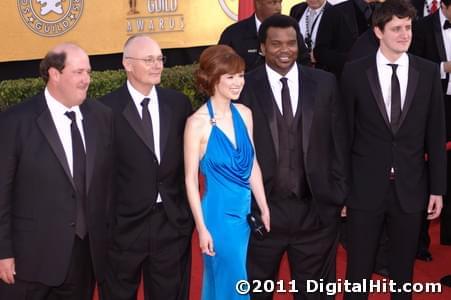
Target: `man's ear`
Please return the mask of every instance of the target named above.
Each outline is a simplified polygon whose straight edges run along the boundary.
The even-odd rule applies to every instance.
[[[125,70],[125,71],[129,72],[131,69],[131,64],[129,59],[124,58],[122,61],[122,64]]]
[[[51,67],[48,69],[49,79],[55,80],[53,81],[58,81],[61,74],[61,72],[55,68],[53,67]]]
[[[261,55],[264,56],[265,56],[266,51],[265,44],[263,43],[261,43],[260,46]]]
[[[375,26],[374,25],[373,30],[376,36],[379,40],[381,40],[383,35],[383,31],[377,26]]]

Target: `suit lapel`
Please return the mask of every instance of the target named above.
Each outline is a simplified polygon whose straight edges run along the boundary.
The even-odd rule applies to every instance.
[[[433,23],[433,31],[437,49],[438,53],[439,56],[441,61],[447,61],[446,51],[445,48],[442,33],[441,27],[439,14],[440,12],[439,11],[434,14],[432,21]]]
[[[67,177],[71,183],[75,191],[76,188],[69,167],[64,149],[59,137],[53,120],[50,111],[47,106],[45,102],[45,98],[43,92],[39,97],[38,102],[38,106],[39,114],[37,119],[37,123],[39,127],[53,151],[61,165]]]
[[[302,138],[304,158],[306,162],[306,156],[308,152],[310,137],[311,127],[314,114],[314,110],[315,96],[317,93],[317,84],[307,75],[305,69],[299,66],[299,90],[298,111],[302,108],[302,114],[301,118],[302,126]]]
[[[122,88],[124,88],[123,99],[126,103],[124,109],[122,113],[124,117],[128,122],[132,128],[149,149],[153,154],[152,145],[151,147],[150,137],[145,134],[141,121],[139,114],[131,96],[128,91],[126,85]]]
[[[92,114],[88,100],[85,101],[80,107],[83,117],[83,127],[86,146],[86,195],[88,193],[92,179],[93,174],[96,155],[97,145],[97,123],[95,118]]]
[[[400,129],[402,125],[410,108],[415,94],[419,79],[419,70],[416,68],[414,59],[409,54],[409,60],[408,81],[405,102],[402,111],[398,129],[396,127],[395,133]]]
[[[163,159],[169,133],[171,127],[172,113],[171,109],[167,101],[165,101],[165,96],[161,89],[157,87],[157,91],[159,108],[160,130],[160,161]]]
[[[279,158],[279,142],[277,122],[275,112],[274,110],[275,102],[274,96],[271,89],[265,68],[263,66],[260,70],[259,76],[256,79],[256,84],[254,87],[254,92],[256,93],[256,97],[257,101],[261,101],[261,107],[265,114],[268,121],[276,155],[277,159]]]
[[[380,112],[383,118],[385,123],[390,130],[391,131],[390,123],[388,117],[380,85],[378,75],[377,68],[375,60],[375,55],[374,58],[374,63],[371,64],[370,68],[367,69],[366,73],[371,90],[372,93],[375,99]]]

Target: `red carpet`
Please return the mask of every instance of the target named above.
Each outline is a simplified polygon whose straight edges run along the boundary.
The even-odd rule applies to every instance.
[[[414,278],[414,282],[437,282],[443,276],[451,273],[451,246],[441,246],[439,243],[439,234],[440,226],[438,222],[433,222],[430,227],[431,243],[430,250],[433,256],[433,261],[428,263],[416,260]],[[202,274],[202,263],[198,243],[197,233],[193,235],[193,260],[191,280],[191,285],[190,300],[196,300],[200,299],[201,282]],[[446,300],[451,299],[451,288],[442,287],[442,293],[430,294],[420,293],[422,294],[414,294],[413,300]],[[337,272],[338,278],[344,278],[346,263],[346,253],[341,247],[338,251],[337,264]],[[282,261],[280,272],[280,278],[287,282],[289,279],[289,271],[286,259]],[[389,294],[373,294],[368,298],[371,300],[386,300],[390,299]],[[274,300],[290,300],[293,298],[288,294],[276,294]],[[144,299],[141,288],[138,299],[140,300]],[[342,300],[342,295],[337,295],[336,300]],[[372,279],[379,279],[382,277],[376,276]]]

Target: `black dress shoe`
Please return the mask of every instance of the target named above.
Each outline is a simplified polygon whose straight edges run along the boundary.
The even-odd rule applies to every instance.
[[[451,274],[449,275],[447,275],[441,278],[440,281],[441,284],[447,286],[447,287],[451,287]]]
[[[416,255],[416,259],[421,260],[427,262],[433,261],[432,260],[432,256],[430,252],[426,250],[425,250],[418,252]]]

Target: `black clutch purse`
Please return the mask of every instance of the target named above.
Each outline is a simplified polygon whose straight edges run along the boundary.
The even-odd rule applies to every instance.
[[[263,223],[258,215],[254,213],[249,213],[247,216],[247,220],[249,224],[252,233],[254,237],[258,240],[262,240],[264,239],[266,234],[266,230]]]

